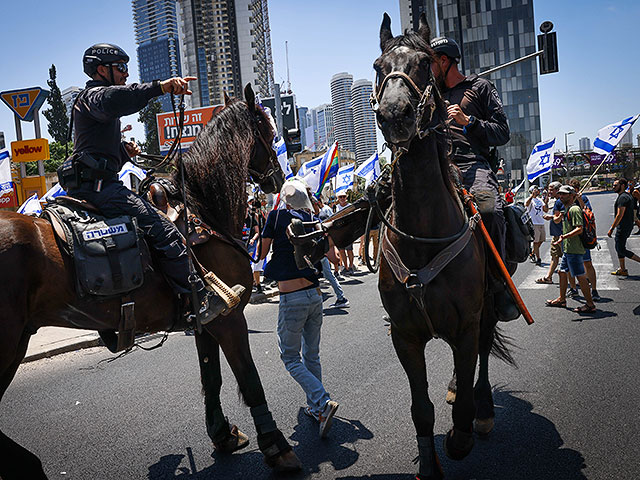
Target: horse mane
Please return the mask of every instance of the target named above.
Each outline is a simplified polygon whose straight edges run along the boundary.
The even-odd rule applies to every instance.
[[[433,59],[434,53],[429,44],[423,37],[416,32],[410,31],[412,32],[407,32],[403,35],[399,35],[388,40],[384,46],[383,55],[393,48],[405,46],[413,50],[417,50],[428,54]]]
[[[222,227],[236,235],[246,210],[246,184],[248,164],[254,145],[254,120],[246,104],[239,100],[233,100],[216,114],[198,135],[187,153],[181,158],[185,169],[185,184],[189,208],[198,214],[207,223],[215,227]],[[181,185],[179,163],[173,177],[175,185]]]

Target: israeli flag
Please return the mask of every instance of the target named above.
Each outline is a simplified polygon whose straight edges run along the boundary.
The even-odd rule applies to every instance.
[[[118,179],[122,181],[125,186],[131,190],[132,189],[131,178],[130,176],[133,175],[142,181],[146,178],[146,171],[143,170],[130,162],[126,162],[123,166],[118,174]]]
[[[594,142],[594,152],[604,155],[607,155],[612,152],[640,115],[626,118],[620,122],[608,125],[600,130]]]
[[[8,150],[4,149],[0,151],[0,195],[13,190],[13,183],[11,173],[10,156]]]
[[[26,215],[31,215],[36,216],[41,214],[42,210],[37,193],[35,193],[24,202],[19,208],[16,212]]]
[[[353,187],[354,174],[355,170],[355,164],[353,163],[339,168],[336,178],[336,185],[334,191],[336,194],[342,191],[346,191]]]
[[[301,166],[298,172],[297,177],[304,181],[305,184],[310,187],[312,192],[316,192],[320,186],[322,170],[321,167],[321,163],[323,159],[323,156],[320,156],[305,163]]]
[[[364,162],[360,166],[355,172],[355,175],[365,178],[366,182],[365,184],[365,188],[367,187],[379,177],[381,172],[379,159],[377,151]]]
[[[288,179],[294,176],[287,158],[287,151],[285,142],[283,137],[280,140],[274,143],[273,147],[276,152],[278,161],[284,174],[286,179]]]
[[[543,141],[535,145],[528,160],[526,168],[529,181],[533,181],[540,176],[550,172],[554,161],[553,149],[555,145],[555,137],[551,140]]]
[[[42,199],[44,201],[51,201],[55,198],[62,195],[66,195],[66,192],[59,183],[58,183],[46,192]]]

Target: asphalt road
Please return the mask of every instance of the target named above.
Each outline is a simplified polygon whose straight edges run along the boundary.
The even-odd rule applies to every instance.
[[[517,370],[491,359],[491,378],[495,389],[496,427],[488,438],[477,438],[473,452],[461,462],[450,461],[443,453],[442,440],[451,423],[451,408],[443,401],[453,362],[449,347],[442,341],[431,342],[426,350],[430,390],[436,413],[436,447],[448,479],[632,479],[640,477],[640,414],[637,406],[640,375],[640,326],[639,265],[629,261],[629,279],[610,277],[615,255],[612,239],[604,239],[594,258],[603,300],[596,315],[582,317],[569,311],[544,307],[544,299],[556,296],[557,285],[541,286],[534,283],[547,269],[523,263],[514,278],[536,322],[530,327],[521,319],[503,326],[516,345]],[[222,402],[225,414],[253,440],[248,448],[231,456],[211,456],[211,445],[205,431],[204,414],[193,338],[175,333],[162,348],[149,352],[137,351],[112,363],[102,361],[113,357],[105,348],[90,349],[22,365],[0,408],[0,429],[41,457],[50,479],[274,479],[257,448],[253,424],[248,409],[239,401],[234,378],[225,363]],[[278,356],[276,330],[277,301],[247,307],[252,349],[274,417],[304,464],[304,472],[287,478],[400,480],[413,478],[417,467],[411,462],[417,454],[414,428],[410,417],[408,384],[387,335],[374,275],[361,273],[346,282],[345,292],[352,305],[347,311],[326,311],[321,351],[326,388],[341,405],[328,439],[319,440],[316,424],[302,413],[304,394],[286,372]],[[600,235],[605,235],[612,218],[613,194],[592,196]],[[629,242],[630,249],[640,252],[640,235]],[[326,285],[326,306],[335,299]],[[549,242],[543,245],[543,260],[548,257]]]

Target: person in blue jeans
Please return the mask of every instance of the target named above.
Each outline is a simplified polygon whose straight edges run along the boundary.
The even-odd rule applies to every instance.
[[[325,437],[331,426],[333,417],[339,404],[331,399],[322,382],[322,373],[319,352],[323,316],[322,301],[317,274],[310,268],[299,270],[296,266],[293,247],[286,234],[286,230],[294,217],[306,222],[312,220],[312,206],[307,193],[306,186],[300,181],[296,179],[284,183],[279,195],[286,205],[286,209],[270,211],[263,232],[263,241],[260,258],[264,258],[272,247],[272,256],[265,268],[265,276],[277,281],[280,294],[277,331],[280,356],[286,368],[295,381],[301,386],[306,395],[307,405],[304,412],[318,421],[320,437]]]

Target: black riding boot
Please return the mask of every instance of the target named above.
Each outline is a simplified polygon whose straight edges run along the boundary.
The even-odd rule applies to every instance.
[[[492,274],[489,275],[490,283],[490,291],[493,295],[494,307],[497,317],[499,321],[507,322],[517,319],[521,314],[517,306],[504,281],[496,279]]]

